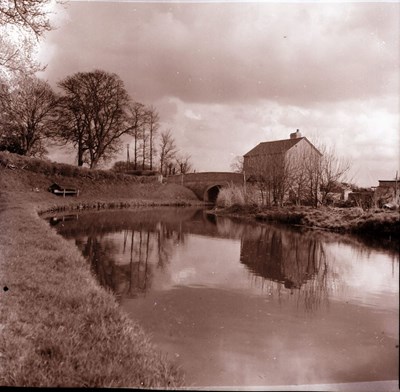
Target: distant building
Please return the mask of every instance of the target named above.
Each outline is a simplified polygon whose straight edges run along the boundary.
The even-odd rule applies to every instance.
[[[361,190],[357,191],[354,191],[350,193],[349,192],[348,198],[349,202],[353,204],[352,205],[360,207],[364,209],[368,209],[374,207],[375,202],[374,197],[375,194],[373,190]]]
[[[380,207],[386,203],[393,203],[400,204],[400,181],[396,179],[394,180],[379,180],[379,184],[375,192],[375,197]]]
[[[327,200],[328,204],[340,202],[347,201],[349,197],[349,194],[352,193],[352,188],[349,184],[336,182],[328,188],[329,192],[327,195]],[[327,190],[327,188],[324,189],[321,185],[321,192],[323,192]]]
[[[399,185],[400,180],[381,180],[377,181],[379,182],[378,188],[385,189],[390,189],[395,190]]]
[[[317,170],[314,170],[319,166],[322,155],[312,143],[298,131],[290,134],[290,138],[276,141],[262,142],[245,154],[243,166],[247,181],[260,184],[260,190],[264,193],[267,203],[280,204],[286,199],[290,199],[294,202],[304,201],[304,199],[316,199],[316,195],[318,191],[318,180],[316,177]]]

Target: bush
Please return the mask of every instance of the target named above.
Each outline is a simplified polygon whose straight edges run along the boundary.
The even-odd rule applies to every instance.
[[[75,167],[71,165],[65,164],[57,164],[57,169],[58,167],[57,174],[63,175],[61,176],[73,177]]]
[[[27,158],[26,162],[26,166],[24,168],[33,172],[40,173],[44,173],[48,172],[47,167],[47,162],[36,158]]]
[[[230,185],[227,187],[221,188],[218,195],[216,202],[217,206],[226,208],[235,205],[246,205],[246,200],[245,191],[243,187],[241,186]]]
[[[248,185],[245,187],[231,184],[231,185],[222,188],[219,193],[217,198],[216,205],[220,207],[228,208],[234,205],[239,206],[250,206],[257,207],[262,205],[262,200],[259,195],[259,192],[256,187],[253,187]]]

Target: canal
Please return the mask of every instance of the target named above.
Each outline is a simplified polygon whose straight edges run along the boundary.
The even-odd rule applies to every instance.
[[[208,215],[201,209],[160,207],[129,210],[96,211],[73,215],[48,217],[50,224],[63,236],[81,250],[102,285],[112,290],[124,311],[143,326],[151,335],[154,343],[185,371],[187,387],[236,387],[363,382],[398,379],[399,310],[399,257],[397,251],[388,248],[372,246],[354,237],[276,225],[237,222],[230,219]]]

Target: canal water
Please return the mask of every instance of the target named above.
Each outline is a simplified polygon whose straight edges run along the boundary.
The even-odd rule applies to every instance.
[[[398,379],[399,359],[399,257],[397,251],[384,246],[376,247],[349,236],[275,225],[240,222],[210,215],[199,209],[162,207],[82,213],[78,215],[56,216],[49,218],[50,224],[62,235],[77,246],[88,260],[100,283],[114,292],[124,310],[151,334],[155,344],[185,370],[187,387],[248,387],[303,384],[321,384],[392,380]]]

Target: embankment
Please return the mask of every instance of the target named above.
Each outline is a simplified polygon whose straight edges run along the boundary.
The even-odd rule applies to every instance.
[[[247,206],[233,205],[232,207],[224,208],[217,208],[211,211],[217,215],[222,215],[266,222],[274,222],[298,225],[310,228],[327,230],[340,233],[348,233],[367,236],[371,236],[397,239],[400,228],[400,216],[398,211],[385,211],[380,209],[365,211],[360,208],[338,208],[322,207],[318,208],[304,207],[266,208],[255,206]]]
[[[176,388],[183,385],[184,377],[181,371],[155,348],[141,327],[125,316],[111,293],[100,287],[79,251],[54,232],[40,216],[39,212],[68,208],[74,209],[135,206],[139,205],[190,204],[199,202],[190,191],[177,185],[165,185],[149,180],[139,180],[133,177],[98,171],[78,170],[70,165],[59,165],[32,159],[17,157],[12,154],[0,153],[0,266],[1,270],[0,317],[0,382],[1,386],[84,387]],[[54,182],[80,189],[79,197],[62,197],[51,194],[46,188]]]

